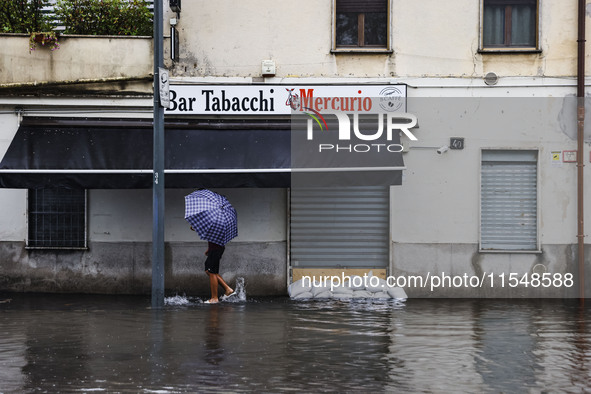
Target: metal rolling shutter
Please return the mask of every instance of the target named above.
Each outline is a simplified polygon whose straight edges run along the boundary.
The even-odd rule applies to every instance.
[[[337,12],[387,12],[387,0],[336,0],[336,6]]]
[[[295,268],[302,267],[313,268],[361,268],[365,267],[387,268],[389,260],[389,186],[365,187],[325,188],[294,188],[291,192],[291,265]]]
[[[482,152],[481,185],[481,250],[537,250],[537,151],[500,151],[488,150]]]

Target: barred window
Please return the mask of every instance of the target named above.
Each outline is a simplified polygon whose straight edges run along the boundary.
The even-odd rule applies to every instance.
[[[56,189],[30,189],[28,193],[28,238],[27,247],[32,248],[86,248],[86,190],[76,189],[54,188]]]

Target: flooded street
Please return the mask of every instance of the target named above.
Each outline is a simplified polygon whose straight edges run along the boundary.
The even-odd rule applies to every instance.
[[[581,392],[591,389],[591,345],[589,307],[581,308],[577,301],[495,300],[409,300],[403,303],[392,301],[292,301],[286,298],[263,298],[208,306],[195,298],[170,298],[162,310],[150,310],[150,298],[141,297],[3,294],[1,300],[13,299],[0,305],[0,392],[143,392],[147,393],[204,392],[360,391],[367,392],[484,392],[564,391]]]

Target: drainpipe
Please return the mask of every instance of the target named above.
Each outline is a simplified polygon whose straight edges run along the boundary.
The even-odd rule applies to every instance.
[[[583,191],[583,171],[584,167],[583,156],[584,136],[585,102],[585,34],[586,0],[578,0],[578,41],[577,88],[577,224],[578,252],[579,280],[579,300],[584,303],[585,294],[584,257],[584,219],[583,214],[584,210]]]

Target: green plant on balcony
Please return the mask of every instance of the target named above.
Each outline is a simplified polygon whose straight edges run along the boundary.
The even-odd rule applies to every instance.
[[[52,31],[47,32],[37,32],[31,33],[29,41],[29,50],[31,51],[36,49],[38,45],[49,48],[51,50],[59,49],[60,46],[58,40],[57,34]]]
[[[96,35],[112,35],[151,36],[153,28],[152,14],[145,0],[58,0],[55,9],[56,18],[66,27],[64,33],[69,34]]]
[[[59,48],[58,35],[52,30],[56,26],[63,26],[65,34],[99,35],[151,36],[153,28],[153,16],[146,0],[57,0],[57,2],[46,0],[0,0],[0,33],[26,33],[30,34],[29,47],[30,51],[40,46],[54,50]]]
[[[47,15],[42,12],[45,7],[49,6],[48,0],[13,0],[0,2],[0,26],[2,32],[15,33],[27,33],[30,35],[29,42],[29,50],[32,51],[39,45],[46,47],[52,50],[59,49],[59,44],[57,34],[51,30],[51,24]]]
[[[51,25],[46,15],[42,10],[49,5],[48,0],[2,0],[0,3],[0,28],[3,33],[29,33],[51,30]]]

